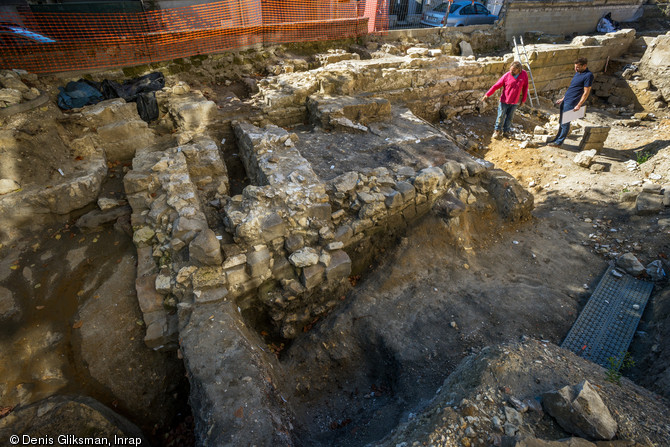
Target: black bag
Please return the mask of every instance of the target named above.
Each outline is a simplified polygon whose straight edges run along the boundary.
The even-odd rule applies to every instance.
[[[148,123],[158,118],[159,113],[155,92],[151,91],[152,92],[147,92],[138,94],[136,99],[137,105],[137,110],[142,120]]]

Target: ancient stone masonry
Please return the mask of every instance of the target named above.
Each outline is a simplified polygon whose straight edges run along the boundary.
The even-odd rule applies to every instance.
[[[403,103],[419,116],[433,121],[440,117],[450,118],[458,114],[479,111],[479,97],[503,73],[514,58],[511,53],[502,58],[485,58],[475,61],[473,57],[467,58],[444,55],[441,50],[418,47],[406,48],[404,55],[391,55],[380,51],[373,53],[373,58],[368,60],[343,60],[308,72],[283,74],[260,81],[258,100],[268,122],[283,126],[294,126],[307,120],[309,104],[306,99],[315,94],[335,96],[375,96],[395,103]],[[608,57],[612,58],[622,55],[636,36],[633,30],[623,30],[618,32],[599,36],[579,36],[571,44],[555,45],[528,45],[527,48],[536,87],[540,91],[552,91],[567,87],[574,72],[573,61],[580,56],[588,57],[591,71],[597,72],[602,70]],[[385,58],[375,58],[377,54],[383,54]]]
[[[171,309],[226,300],[236,301],[242,312],[251,309],[269,316],[280,336],[293,339],[303,327],[336,305],[341,291],[347,288],[354,257],[367,262],[371,254],[362,248],[379,233],[395,234],[429,211],[438,198],[446,199],[445,216],[457,225],[460,214],[468,209],[481,212],[497,209],[508,219],[525,218],[532,207],[532,198],[509,176],[459,151],[448,139],[438,133],[428,134],[424,142],[410,134],[411,139],[366,133],[364,141],[382,153],[393,145],[441,148],[442,165],[413,168],[396,164],[358,171],[349,170],[324,182],[296,147],[303,147],[298,136],[272,124],[262,128],[237,121],[234,125],[241,156],[252,183],[239,195],[227,197],[227,176],[214,142],[206,139],[160,152],[140,152],[124,180],[133,211],[132,220],[139,257],[137,292],[147,325],[147,344],[158,349],[172,346],[177,324]],[[342,107],[333,107],[333,101],[314,97],[315,117],[330,123],[345,110],[352,118],[385,116],[389,103],[375,99],[357,105],[345,99]],[[430,127],[406,110],[393,118],[392,128],[410,128],[408,122]],[[219,207],[222,227],[211,209]],[[357,122],[349,121],[353,127],[368,128]],[[372,132],[380,124],[369,122]],[[318,127],[312,132],[327,135]]]
[[[197,279],[207,275],[206,266],[208,262],[220,262],[221,258],[217,239],[211,250],[211,234],[202,204],[228,192],[228,180],[225,166],[220,158],[217,145],[212,140],[202,139],[189,145],[179,146],[166,151],[142,152],[133,160],[133,169],[123,178],[128,200],[133,209],[131,220],[134,230],[133,239],[138,248],[138,275],[136,286],[139,301],[147,326],[146,342],[151,348],[170,347],[176,332],[176,315],[172,311],[176,310],[175,288],[195,271],[196,266],[181,272],[178,268],[189,262],[205,266]],[[180,262],[181,251],[188,246],[192,256]]]
[[[595,149],[597,153],[602,149],[609,133],[610,128],[606,126],[586,126],[584,129],[584,134],[580,142],[579,149],[581,151],[585,151]]]

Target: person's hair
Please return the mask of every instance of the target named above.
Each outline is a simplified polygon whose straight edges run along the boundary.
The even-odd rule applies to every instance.
[[[510,66],[516,68],[520,70],[522,69],[522,64],[518,61],[513,61]]]
[[[588,61],[587,58],[583,57],[578,57],[574,62],[574,64],[583,65],[587,65]]]

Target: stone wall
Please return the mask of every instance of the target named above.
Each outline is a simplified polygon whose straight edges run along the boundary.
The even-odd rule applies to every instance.
[[[296,74],[283,74],[265,79],[259,83],[258,105],[265,113],[266,122],[284,126],[291,126],[307,121],[307,98],[317,92],[336,96],[375,95],[391,102],[405,104],[416,114],[430,121],[456,114],[480,111],[480,97],[507,69],[514,57],[511,53],[501,57],[489,57],[476,60],[472,56],[467,58],[445,55],[442,50],[408,44],[404,46],[382,46],[372,53],[372,59],[341,61],[312,71]],[[613,58],[624,53],[635,37],[633,30],[623,30],[618,32],[597,36],[583,36],[575,38],[571,44],[555,45],[528,45],[527,49],[536,89],[540,92],[556,91],[567,87],[574,73],[573,60],[580,56],[588,57],[590,69],[595,73],[602,70],[608,57]]]
[[[228,197],[227,172],[213,140],[202,139],[164,151],[141,151],[133,161],[133,168],[124,179],[129,202],[133,209],[132,222],[138,253],[137,293],[147,326],[146,344],[157,349],[174,349],[177,326],[176,308],[231,301],[252,319],[265,315],[278,335],[292,339],[305,326],[337,305],[339,296],[349,287],[348,278],[355,264],[367,264],[374,253],[367,248],[371,240],[381,234],[392,235],[402,231],[416,219],[427,213],[438,199],[444,201],[444,215],[456,226],[461,212],[496,212],[508,220],[527,218],[533,199],[508,175],[492,169],[490,163],[474,159],[459,150],[443,136],[436,134],[427,144],[440,148],[449,160],[439,165],[416,170],[408,166],[380,167],[349,171],[324,182],[296,147],[300,137],[274,125],[259,127],[243,121],[233,124],[242,159],[252,183],[239,195]],[[391,119],[388,103],[373,98],[366,104],[344,99],[341,108],[315,97],[315,116],[330,124],[344,109],[351,118]],[[390,125],[401,128],[422,123],[407,110],[401,117],[410,123],[396,122]],[[382,136],[374,136],[377,146],[400,144]],[[349,121],[361,133],[367,127]],[[370,115],[354,112],[358,109],[376,112]]]
[[[641,7],[645,0],[545,0],[541,1],[533,0],[510,0],[504,8],[504,27],[506,39],[511,42],[513,36],[517,36],[530,31],[537,31],[548,34],[561,35],[568,35],[594,32],[599,19],[608,12],[612,13],[612,18],[617,21],[623,22],[632,20],[641,14]]]

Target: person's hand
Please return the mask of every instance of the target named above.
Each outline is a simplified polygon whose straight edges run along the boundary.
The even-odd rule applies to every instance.
[[[481,101],[486,101],[487,100],[487,96],[485,94],[481,99]]]
[[[556,101],[557,106],[558,105],[559,105],[563,102],[564,98],[562,98]]]
[[[574,107],[573,111],[577,111],[579,110],[581,106],[578,104],[578,105]]]

